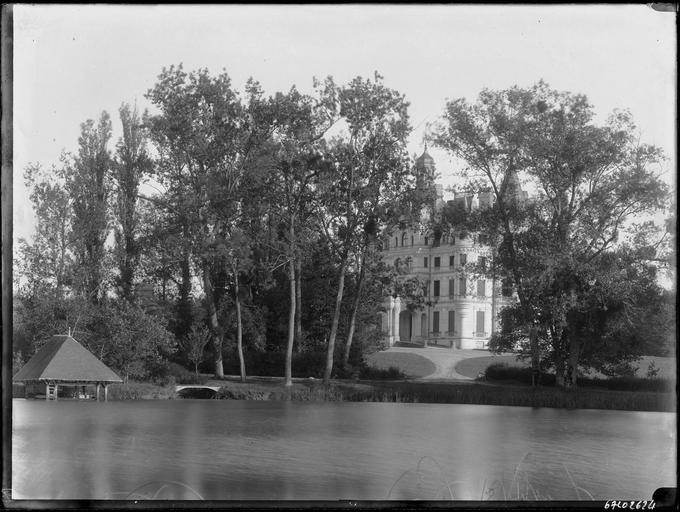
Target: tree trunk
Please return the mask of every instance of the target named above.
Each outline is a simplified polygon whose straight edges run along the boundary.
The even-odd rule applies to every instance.
[[[565,366],[564,362],[558,354],[555,364],[555,370],[556,386],[560,388],[565,388]]]
[[[578,362],[580,358],[581,345],[579,340],[571,339],[569,345],[569,356],[568,356],[565,374],[565,387],[570,388],[577,388],[577,382]]]
[[[292,386],[292,355],[295,336],[294,330],[295,326],[296,300],[295,251],[293,250],[295,241],[295,232],[293,222],[291,218],[291,224],[289,229],[291,246],[289,268],[289,290],[290,306],[289,311],[288,334],[285,365],[285,386],[288,387]]]
[[[215,353],[214,368],[214,374],[216,378],[224,378],[222,351],[222,335],[220,331],[219,323],[217,315],[217,310],[214,298],[214,290],[207,266],[207,263],[204,263],[203,276],[204,287],[210,327],[212,332],[212,339]]]
[[[330,380],[333,366],[334,351],[335,341],[337,333],[341,308],[344,289],[344,282],[347,264],[347,258],[345,257],[342,262],[339,274],[339,281],[334,314],[328,343],[326,365],[323,380],[324,384],[328,384]]]
[[[537,386],[539,382],[540,370],[540,357],[538,343],[538,333],[536,327],[532,326],[529,330],[529,335],[531,355],[532,386]]]
[[[300,349],[300,345],[302,341],[302,329],[301,318],[302,314],[301,299],[302,294],[301,287],[302,266],[300,256],[296,260],[296,267],[295,284],[296,288],[295,293],[296,306],[295,315],[295,339],[298,344],[298,350]]]
[[[183,337],[188,333],[193,322],[193,311],[191,299],[192,282],[192,278],[190,262],[190,254],[188,245],[189,233],[186,223],[183,227],[184,242],[182,248],[182,256],[180,262],[180,266],[181,280],[178,289],[179,295],[177,305],[178,316],[177,329],[177,333],[179,337]]]
[[[237,322],[237,347],[239,359],[241,381],[245,383],[246,379],[245,365],[243,353],[242,338],[242,327],[241,308],[239,292],[239,283],[238,272],[236,268],[234,268],[235,298],[235,302]]]
[[[358,278],[356,294],[353,303],[346,343],[343,358],[343,367],[348,367],[350,352],[356,323],[356,318],[360,302],[365,276],[365,255],[362,253],[360,274]]]

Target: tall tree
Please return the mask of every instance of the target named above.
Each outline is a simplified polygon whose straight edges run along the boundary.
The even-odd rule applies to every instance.
[[[270,204],[275,206],[275,217],[284,229],[279,238],[287,264],[287,273],[289,292],[289,311],[285,369],[285,386],[292,386],[292,360],[293,346],[296,336],[296,324],[298,343],[301,336],[301,288],[302,256],[306,239],[305,233],[310,233],[305,229],[310,213],[310,206],[316,198],[316,184],[328,166],[324,159],[325,147],[324,135],[337,119],[336,89],[331,77],[322,82],[315,81],[315,97],[301,94],[294,87],[287,94],[277,93],[271,100],[271,108],[274,113],[274,122],[271,140],[272,166],[275,172],[271,173],[266,183],[270,191],[277,195],[279,199],[271,198]]]
[[[38,164],[32,164],[25,169],[26,184],[30,191],[29,197],[36,217],[35,230],[31,243],[23,238],[19,242],[20,258],[17,267],[18,273],[25,282],[29,296],[47,293],[60,300],[64,295],[65,287],[70,285],[73,268],[72,235],[72,209],[70,196],[64,186],[63,169],[54,168],[48,173]]]
[[[599,339],[581,336],[579,326],[586,312],[607,311],[606,303],[592,298],[603,293],[607,265],[625,265],[625,261],[617,249],[631,219],[649,214],[666,206],[667,188],[656,173],[663,157],[658,148],[639,143],[631,117],[627,112],[615,112],[603,127],[593,123],[594,111],[584,96],[555,91],[542,81],[527,90],[516,87],[502,91],[483,90],[474,106],[461,99],[449,102],[442,120],[432,137],[435,143],[465,162],[472,189],[490,189],[495,199],[493,207],[480,212],[466,214],[469,227],[488,236],[495,249],[496,271],[515,286],[519,302],[512,315],[506,315],[529,336],[532,352],[536,353],[543,340],[555,369],[558,384],[565,387],[575,387],[578,367],[592,365],[585,355],[594,352],[589,344]],[[519,186],[521,180],[532,193],[531,200],[525,200]]]
[[[105,244],[109,231],[109,213],[111,158],[107,147],[111,136],[111,123],[109,115],[104,111],[95,125],[95,120],[88,120],[81,124],[81,134],[78,141],[79,147],[78,152],[69,164],[66,175],[66,188],[70,195],[73,212],[73,229],[75,253],[77,266],[76,287],[95,304],[100,304],[106,294],[107,279],[105,262],[106,252]]]
[[[229,243],[235,224],[241,216],[243,202],[240,186],[251,153],[262,134],[258,126],[257,105],[262,94],[257,82],[249,81],[246,87],[248,103],[244,105],[225,72],[213,78],[205,68],[188,74],[180,67],[163,68],[154,87],[146,95],[161,112],[150,121],[152,137],[159,151],[159,178],[166,191],[164,201],[186,221],[187,232],[191,237],[192,252],[201,275],[205,297],[205,303],[215,351],[215,376],[223,377],[222,346],[224,331],[219,318],[219,304],[226,290],[224,279],[234,270],[231,255],[236,255],[234,245]]]
[[[338,286],[334,311],[328,343],[324,383],[328,382],[332,373],[335,346],[343,299],[345,278],[354,258],[359,267],[356,299],[353,304],[344,360],[348,359],[365,273],[361,268],[365,264],[367,251],[374,246],[379,224],[384,221],[389,210],[385,205],[404,199],[403,192],[407,188],[410,169],[406,147],[406,140],[410,132],[407,103],[403,95],[383,85],[381,76],[376,73],[373,80],[358,77],[338,91],[338,99],[341,117],[346,124],[347,132],[333,141],[331,154],[335,161],[334,171],[325,177],[319,219],[323,234],[332,246],[338,259]]]
[[[142,125],[143,119],[135,108],[124,102],[119,110],[123,134],[116,147],[116,153],[113,165],[113,177],[116,189],[115,198],[115,217],[117,221],[114,229],[116,246],[115,251],[119,272],[117,282],[121,295],[131,301],[135,274],[138,266],[139,256],[138,236],[139,218],[137,203],[140,184],[144,177],[151,169],[151,159],[146,148],[146,135]]]

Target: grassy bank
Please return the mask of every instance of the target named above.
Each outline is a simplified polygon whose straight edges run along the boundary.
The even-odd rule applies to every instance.
[[[567,391],[551,387],[533,387],[515,384],[493,385],[488,383],[439,381],[423,382],[405,381],[377,381],[335,380],[328,386],[315,379],[296,379],[290,388],[285,387],[280,377],[250,377],[246,383],[242,383],[236,378],[227,378],[223,380],[209,380],[208,385],[221,387],[217,394],[206,390],[176,393],[174,385],[160,385],[138,382],[109,386],[109,400],[133,400],[187,398],[211,398],[241,400],[341,401],[376,402],[474,404],[579,409],[598,409],[672,412],[676,410],[675,393],[656,391],[631,391],[589,388]]]
[[[108,387],[108,399],[113,401],[128,400],[165,399],[177,398],[174,384],[162,385],[146,382],[128,381],[127,383],[121,384],[113,384]]]
[[[280,379],[265,379],[251,378],[246,384],[235,381],[210,381],[222,385],[217,398],[251,400],[342,401],[469,404],[544,407],[576,409],[602,409],[648,411],[675,411],[675,397],[674,393],[618,391],[601,389],[581,389],[570,391],[544,387],[533,388],[524,386],[497,386],[481,383],[454,382],[364,381],[334,381],[327,387],[315,380],[297,380],[289,390],[283,386]]]

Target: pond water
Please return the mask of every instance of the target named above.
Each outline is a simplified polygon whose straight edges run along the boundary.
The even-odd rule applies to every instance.
[[[650,499],[656,487],[676,485],[676,413],[660,413],[464,405],[378,403],[335,403],[202,400],[99,402],[13,400],[12,499],[107,499],[144,498],[170,499],[263,500],[502,499],[630,499]]]

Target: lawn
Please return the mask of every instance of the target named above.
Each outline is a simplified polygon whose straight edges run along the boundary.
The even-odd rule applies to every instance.
[[[373,366],[383,369],[387,369],[390,367],[396,367],[410,378],[420,378],[430,375],[435,372],[437,368],[433,362],[426,358],[416,354],[392,352],[377,352],[367,357],[367,361]]]

